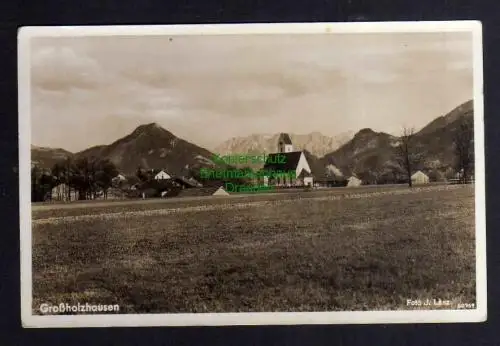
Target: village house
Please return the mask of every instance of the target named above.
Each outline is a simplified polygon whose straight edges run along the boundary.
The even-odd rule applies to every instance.
[[[118,175],[113,178],[112,177],[112,182],[113,186],[122,186],[127,180],[127,178],[122,174],[118,174]]]
[[[268,186],[313,186],[313,178],[310,166],[303,152],[304,151],[294,151],[293,145],[290,136],[285,133],[281,133],[278,140],[277,152],[269,154],[263,169],[264,173],[263,178],[263,185]],[[281,172],[284,174],[275,174],[274,177],[272,172]]]
[[[411,176],[411,181],[413,185],[428,184],[429,182],[429,178],[426,174],[421,171],[418,171]]]
[[[216,186],[212,187],[204,187],[200,188],[200,187],[185,189],[181,190],[177,196],[178,197],[197,197],[220,196],[229,196],[229,193],[225,190],[223,186]]]
[[[329,177],[322,175],[323,176],[318,176],[314,178],[314,186],[319,188],[328,187],[334,187],[337,182],[335,178],[333,177]]]
[[[69,187],[66,183],[60,183],[51,189],[50,197],[50,200],[57,201],[74,201],[79,199],[79,196],[78,191]]]
[[[168,198],[177,196],[180,190],[198,188],[204,186],[193,178],[189,178],[182,176],[174,176],[168,175],[169,179],[163,175],[160,175],[157,180],[156,178],[149,181],[140,182],[135,184],[130,187],[131,194],[128,195],[144,198],[163,197]],[[156,174],[163,172],[166,173],[165,171],[161,171]]]
[[[162,170],[158,172],[154,177],[155,180],[166,180],[171,179],[171,175],[169,175],[166,171]]]
[[[347,181],[342,173],[337,167],[332,164],[330,164],[325,167],[324,171],[318,171],[314,176],[314,186],[319,188],[324,187],[335,187],[346,186]]]
[[[127,179],[123,174],[119,174],[112,179],[114,181],[126,181]]]
[[[454,181],[455,181],[458,183],[462,183],[464,179],[464,172],[462,168],[459,172],[456,172]],[[475,175],[471,174],[467,176],[467,182],[465,183],[474,183],[474,176]]]
[[[188,188],[203,187],[201,186],[203,185],[193,178],[178,177],[174,177],[172,180],[174,185],[182,188],[183,189]]]
[[[140,183],[136,183],[130,186],[130,190],[134,191],[138,189],[140,187]]]
[[[347,187],[357,187],[362,185],[362,180],[353,175],[347,179]]]

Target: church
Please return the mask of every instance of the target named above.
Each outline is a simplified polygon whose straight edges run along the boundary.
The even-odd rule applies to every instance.
[[[281,133],[278,140],[276,153],[268,154],[263,170],[265,172],[263,178],[263,185],[268,186],[278,186],[282,187],[301,186],[313,186],[313,178],[310,166],[305,156],[303,151],[294,151],[293,145],[290,136],[286,133]],[[278,176],[274,176],[265,173],[274,171],[295,172],[295,174],[291,174]]]

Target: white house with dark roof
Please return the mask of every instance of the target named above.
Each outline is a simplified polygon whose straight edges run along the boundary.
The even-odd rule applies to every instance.
[[[412,175],[411,178],[412,184],[418,185],[421,184],[428,184],[429,182],[429,178],[426,174],[421,171],[418,171]]]
[[[313,185],[313,179],[311,169],[303,151],[294,151],[293,145],[290,136],[285,133],[281,133],[278,140],[278,151],[268,155],[263,169],[263,181],[264,185],[285,186],[296,186]]]
[[[112,179],[113,184],[119,184],[124,182],[128,180],[127,179],[123,174],[119,174],[113,178]]]

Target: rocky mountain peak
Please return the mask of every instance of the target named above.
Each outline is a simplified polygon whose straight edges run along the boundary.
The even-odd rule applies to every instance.
[[[153,122],[153,123],[144,124],[137,127],[137,128],[130,134],[134,136],[141,135],[157,135],[159,134],[170,133],[157,123]]]
[[[354,141],[355,140],[360,140],[371,139],[377,136],[379,134],[370,128],[364,128],[360,130],[353,136]]]

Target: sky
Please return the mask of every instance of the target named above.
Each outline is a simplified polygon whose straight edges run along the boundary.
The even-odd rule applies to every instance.
[[[333,136],[366,128],[398,135],[404,126],[418,129],[473,97],[472,37],[470,33],[449,33],[409,33],[262,35],[60,37],[33,38],[31,42],[31,113],[33,145],[62,148],[75,152],[96,145],[109,144],[133,131],[138,125],[155,122],[179,137],[209,149],[232,137],[263,133],[285,132],[299,134],[315,132]]]

